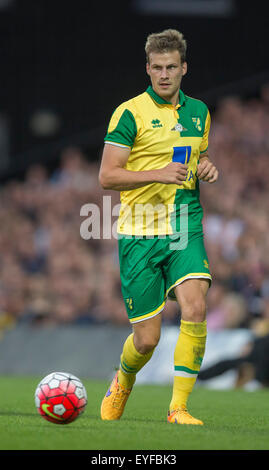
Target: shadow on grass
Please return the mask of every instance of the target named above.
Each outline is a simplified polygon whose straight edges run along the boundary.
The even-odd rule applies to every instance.
[[[29,413],[13,411],[0,411],[0,416],[5,416],[24,417],[29,417],[34,418],[40,420],[40,418],[43,418],[37,413]],[[101,418],[97,415],[90,415],[86,414],[88,415],[80,416],[76,419],[78,420],[79,418],[79,421],[89,419],[98,420]],[[49,423],[52,424],[56,424],[54,423]],[[44,419],[43,417],[44,421],[47,421]]]
[[[88,421],[90,426],[91,420],[95,421],[95,426],[98,420],[100,424],[109,425],[115,425],[116,423],[127,424],[141,423],[148,424],[166,424],[166,420],[162,419],[137,418],[123,418],[119,420],[111,421],[108,420],[102,421],[99,415],[89,415],[89,414],[82,416],[78,417],[74,422],[81,421],[81,420],[85,423],[86,419]],[[30,413],[11,411],[0,411],[0,416],[20,417],[33,418],[40,421],[41,416],[37,413]],[[45,424],[46,420],[43,418],[44,423],[46,427],[50,427],[56,423],[49,423]],[[60,424],[56,427],[62,427],[66,428],[69,427],[68,425]],[[70,426],[73,423],[69,423]],[[78,427],[76,424],[76,430]]]
[[[0,416],[8,416],[25,417],[40,417],[35,413],[27,413],[12,411],[0,411]]]
[[[162,423],[166,423],[166,420],[164,419],[158,419],[140,418],[124,418],[120,420],[121,422],[132,423],[138,422],[143,423],[151,423],[155,424],[156,423],[160,424]]]

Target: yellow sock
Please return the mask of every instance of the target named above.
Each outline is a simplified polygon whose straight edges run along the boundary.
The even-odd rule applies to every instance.
[[[136,375],[139,370],[148,362],[152,355],[154,351],[154,349],[148,353],[144,354],[139,353],[136,349],[134,345],[133,337],[133,333],[129,335],[124,344],[123,349],[120,360],[120,367],[118,377],[119,383],[125,387],[131,389],[136,379]]]
[[[204,355],[205,349],[207,330],[206,320],[203,322],[189,322],[181,320],[180,334],[175,348],[174,357],[174,379],[172,399],[170,405],[170,411],[174,410],[180,407],[186,407],[188,398],[196,381]]]

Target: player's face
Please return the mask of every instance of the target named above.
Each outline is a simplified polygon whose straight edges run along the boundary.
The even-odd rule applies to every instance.
[[[149,53],[149,63],[147,63],[147,72],[151,79],[152,86],[155,92],[162,98],[175,104],[177,100],[182,78],[187,73],[187,66],[186,62],[182,63],[181,62],[180,54],[178,50],[162,53]]]

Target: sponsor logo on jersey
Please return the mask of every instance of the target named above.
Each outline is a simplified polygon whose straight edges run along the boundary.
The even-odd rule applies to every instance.
[[[183,127],[184,126],[180,123],[178,123],[170,130],[172,131],[176,131],[180,132],[187,131],[187,129]]]

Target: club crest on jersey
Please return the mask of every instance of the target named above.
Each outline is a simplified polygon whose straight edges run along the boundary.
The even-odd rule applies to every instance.
[[[201,120],[200,117],[192,117],[192,120],[196,128],[200,133],[202,130]]]
[[[179,131],[177,132],[187,131],[187,129],[183,127],[181,123],[177,123],[171,130],[172,131]]]

